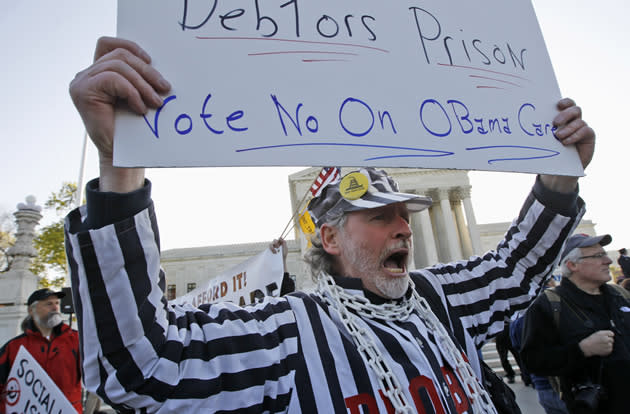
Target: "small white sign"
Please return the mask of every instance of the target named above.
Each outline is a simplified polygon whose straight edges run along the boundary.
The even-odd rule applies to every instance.
[[[531,1],[477,0],[388,1],[378,0],[254,0],[206,1],[136,0],[118,2],[118,36],[136,41],[149,52],[157,69],[174,85],[161,108],[142,117],[121,110],[117,119],[114,155],[117,166],[204,166],[321,165],[447,168],[533,172],[579,175],[584,174],[575,149],[565,149],[553,136],[551,123],[561,96]]]
[[[5,388],[6,395],[5,404],[5,412],[9,414],[42,413],[68,414],[77,412],[61,391],[33,357],[24,347],[21,345],[9,374]]]
[[[225,302],[232,302],[242,306],[256,302],[266,296],[279,296],[284,272],[281,250],[274,254],[268,248],[255,256],[233,267],[186,294],[169,302],[174,305],[190,304],[195,307],[208,303]]]

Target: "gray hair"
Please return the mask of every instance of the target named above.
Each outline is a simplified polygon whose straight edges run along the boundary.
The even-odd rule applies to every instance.
[[[22,321],[20,325],[21,330],[24,332],[28,329],[31,324],[32,317],[29,315],[27,315]]]
[[[313,280],[317,282],[320,273],[324,272],[329,274],[333,274],[336,261],[334,257],[324,250],[321,238],[320,227],[317,227],[315,234],[311,238],[312,247],[304,254],[304,260],[310,267]],[[325,224],[336,228],[340,231],[343,231],[346,221],[347,215],[342,212],[340,214],[328,219]]]
[[[580,248],[576,247],[569,252],[561,261],[560,266],[560,271],[563,277],[569,278],[572,273],[567,266],[567,262],[577,263],[581,258],[582,253]]]
[[[29,313],[22,321],[20,325],[21,328],[23,332],[26,332],[27,328],[31,325],[31,323],[35,324],[33,316]],[[35,312],[35,309],[39,301],[34,301],[34,302],[26,307],[30,311]]]

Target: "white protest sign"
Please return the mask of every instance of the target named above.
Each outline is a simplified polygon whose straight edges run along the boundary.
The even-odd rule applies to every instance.
[[[118,166],[198,166],[317,165],[448,168],[492,170],[583,175],[575,149],[564,149],[553,136],[551,121],[557,112],[555,105],[561,96],[531,2],[527,0],[406,0],[393,2],[380,0],[260,0],[200,1],[138,0],[118,2],[118,36],[136,41],[151,54],[155,67],[174,85],[161,108],[142,117],[121,110],[117,118],[114,154]]]
[[[222,273],[203,285],[169,302],[174,305],[190,304],[195,307],[207,303],[224,302],[228,301],[241,305],[253,303],[265,296],[279,296],[284,271],[281,252],[273,254],[268,248],[260,253]]]
[[[21,345],[13,364],[6,383],[6,392],[5,409],[7,414],[43,413],[68,414],[77,412],[62,392],[32,356],[24,347]]]

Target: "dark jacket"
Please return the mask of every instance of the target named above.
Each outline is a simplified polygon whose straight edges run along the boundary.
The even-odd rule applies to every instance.
[[[27,325],[24,333],[8,341],[0,350],[0,387],[4,388],[13,363],[22,344],[25,348],[47,373],[74,406],[78,413],[82,413],[82,392],[78,333],[67,325],[63,323],[54,328],[50,340],[41,335],[31,319]],[[4,400],[0,405],[0,413],[4,411]]]
[[[522,334],[525,315],[523,314],[510,323],[509,327],[510,339],[512,343],[514,349],[518,352],[521,357],[521,362],[523,362],[522,359],[521,349],[522,345]],[[546,376],[541,376],[533,374],[530,374],[530,379],[534,387],[537,391],[544,390],[551,390],[552,388],[551,384]]]
[[[617,261],[622,271],[624,278],[630,278],[630,257],[624,255],[620,255]]]
[[[554,322],[551,304],[545,295],[541,294],[528,309],[524,322],[521,354],[524,364],[529,371],[538,375],[560,377],[563,397],[570,411],[574,408],[571,387],[588,379],[596,381],[600,378],[602,383],[608,394],[608,399],[603,401],[598,413],[628,413],[626,393],[630,384],[628,377],[630,370],[630,302],[606,283],[601,287],[602,295],[591,295],[581,290],[568,279],[564,278],[556,291],[562,297],[558,327]],[[612,353],[606,357],[585,357],[578,344],[582,339],[599,330],[613,330],[615,334],[615,341]],[[600,366],[603,371],[599,376]]]

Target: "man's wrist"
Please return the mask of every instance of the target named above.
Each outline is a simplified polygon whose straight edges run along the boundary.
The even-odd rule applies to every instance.
[[[577,344],[577,345],[582,355],[586,358],[587,358],[593,355],[592,354],[586,350],[586,342],[585,344],[586,338],[582,340]]]
[[[111,158],[101,156],[99,162],[100,168],[99,191],[119,193],[128,193],[139,189],[144,186],[145,171],[144,168],[123,168],[113,166]]]
[[[577,180],[571,191],[557,191],[544,184],[544,177],[553,177],[549,176],[539,175],[536,180],[535,184],[533,188],[533,193],[536,199],[554,212],[569,217],[577,214],[583,202],[579,199],[578,194],[579,187],[577,184]]]
[[[548,190],[560,193],[564,193],[566,194],[575,192],[577,188],[578,177],[567,176],[547,175],[542,174],[539,176],[542,183]]]

